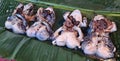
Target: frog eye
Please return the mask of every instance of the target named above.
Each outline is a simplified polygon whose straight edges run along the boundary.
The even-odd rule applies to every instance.
[[[51,14],[50,10],[47,10],[47,14]]]
[[[12,20],[11,17],[7,17],[7,20],[10,21]]]
[[[36,29],[39,30],[39,28]]]

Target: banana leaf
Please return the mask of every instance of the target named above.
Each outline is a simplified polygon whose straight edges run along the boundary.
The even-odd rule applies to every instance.
[[[14,59],[17,61],[97,61],[97,59],[94,59],[90,57],[85,55],[81,50],[72,50],[65,47],[61,47],[55,46],[52,45],[50,40],[48,40],[44,42],[42,42],[34,38],[30,38],[25,35],[22,35],[16,34],[10,31],[5,29],[4,24],[8,16],[10,16],[16,6],[21,2],[25,4],[31,2],[36,5],[37,8],[42,7],[54,6],[52,7],[55,9],[56,15],[56,21],[53,28],[54,30],[54,31],[61,26],[64,21],[62,15],[67,11],[71,11],[75,9],[80,9],[85,16],[87,16],[89,21],[93,18],[95,14],[100,14],[104,15],[108,18],[112,20],[117,23],[117,28],[118,28],[116,32],[110,34],[110,36],[113,42],[117,49],[116,53],[115,54],[115,59],[118,61],[120,61],[120,21],[120,0],[103,0],[105,1],[97,0],[16,0],[0,0],[0,56],[6,58],[10,59]]]

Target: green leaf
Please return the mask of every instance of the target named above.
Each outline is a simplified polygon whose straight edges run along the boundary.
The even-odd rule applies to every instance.
[[[4,24],[6,20],[7,17],[10,16],[14,9],[18,4],[19,2],[26,3],[24,4],[31,2],[36,5],[37,8],[42,7],[44,7],[53,6],[55,10],[56,16],[56,21],[53,27],[54,30],[58,29],[62,24],[64,20],[63,19],[62,15],[67,11],[71,11],[75,9],[80,9],[84,15],[88,17],[89,21],[92,19],[95,13],[100,14],[107,15],[105,16],[112,20],[116,22],[118,29],[119,30],[115,32],[111,34],[110,33],[111,38],[117,49],[117,52],[115,54],[115,58],[119,61],[120,59],[119,55],[120,55],[120,20],[120,7],[119,0],[112,0],[108,2],[108,0],[100,1],[102,0],[16,0],[18,1],[12,0],[0,0],[0,56],[10,59],[16,59],[18,61],[96,61],[96,59],[94,59],[83,54],[81,50],[77,50],[77,51],[69,49],[65,47],[63,47],[53,46],[49,40],[44,42],[42,42],[34,38],[30,38],[25,35],[19,35],[7,30],[4,28]]]

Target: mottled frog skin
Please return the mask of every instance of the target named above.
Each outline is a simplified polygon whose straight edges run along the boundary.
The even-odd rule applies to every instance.
[[[75,49],[78,47],[79,48],[81,48],[80,43],[83,36],[81,32],[79,32],[80,36],[77,37],[75,33],[76,32],[64,31],[65,30],[61,28],[63,27],[60,28],[55,32],[53,37],[55,37],[52,43],[53,45],[64,46],[66,45],[68,48]],[[81,31],[81,29],[79,28],[75,28],[78,30],[76,31]],[[59,33],[60,32],[62,33],[60,35],[56,33]],[[61,32],[61,31],[62,31],[63,32]]]
[[[66,46],[71,49],[81,48],[81,44],[80,46],[81,41],[83,41],[83,34],[81,30],[77,25],[78,25],[80,24],[75,22],[77,22],[75,18],[72,18],[74,17],[70,15],[70,12],[66,12],[63,16],[63,17],[65,20],[64,24],[63,25],[63,26],[56,30],[54,34],[53,35],[52,40],[53,38],[52,44],[54,45],[63,46],[67,45]],[[77,37],[76,35],[76,31],[78,35]],[[76,14],[75,14],[76,16],[78,15]],[[74,14],[73,12],[72,14]]]
[[[82,17],[82,14],[80,10],[77,9],[75,10],[73,12],[72,11],[70,15],[70,12],[66,12],[63,16],[66,21],[67,16],[69,15],[73,17],[76,21],[80,22],[78,26],[81,27],[87,27],[87,18],[86,17]]]
[[[51,28],[54,23],[55,19],[55,15],[54,11],[52,7],[47,7],[49,8],[43,9],[42,7],[40,8],[39,8],[36,15],[37,17],[37,22],[34,23],[26,32],[27,36],[31,37],[35,37],[41,41],[43,41],[48,40],[53,32]]]
[[[27,36],[31,37],[35,37],[42,41],[46,40],[50,37],[50,33],[52,33],[52,30],[48,24],[49,23],[43,22],[37,21],[39,22],[35,22],[26,32]]]
[[[55,13],[52,7],[47,7],[49,8],[43,9],[42,7],[38,9],[37,14],[38,18],[36,18],[40,21],[44,20],[45,21],[49,23],[51,27],[52,27],[55,22]]]
[[[13,16],[8,17],[7,21],[5,23],[5,27],[8,29],[12,29],[14,33],[23,34],[25,34],[26,29],[27,25],[26,21],[21,15],[17,14],[15,15],[11,15]]]
[[[104,59],[113,58],[114,56],[114,52],[116,51],[116,47],[115,47],[110,39],[109,33],[116,31],[117,31],[117,28],[115,22],[113,22],[109,20],[102,15],[96,15],[93,20],[94,21],[91,21],[89,26],[90,28],[88,34],[84,39],[84,42],[82,44],[82,49],[84,53],[88,55],[92,55],[96,57],[97,58]]]
[[[114,53],[116,49],[117,48],[113,47],[115,46],[110,43],[106,44],[105,41],[105,40],[103,40],[98,43],[98,48],[96,52],[96,54],[99,58],[100,57],[104,59],[113,58],[114,57]]]

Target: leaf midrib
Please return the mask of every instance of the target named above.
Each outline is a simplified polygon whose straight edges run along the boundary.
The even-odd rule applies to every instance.
[[[49,6],[53,6],[55,8],[59,9],[73,11],[71,10],[78,9],[82,11],[80,12],[89,13],[87,12],[92,13],[96,13],[105,15],[110,16],[120,16],[120,12],[118,10],[117,12],[113,11],[108,11],[96,10],[86,9],[78,7],[73,7],[65,5],[58,4],[54,3],[52,3],[41,1],[27,0],[15,0],[23,3],[30,2],[37,4],[35,5],[39,4],[48,5]],[[38,6],[39,6],[40,5],[38,5]]]

